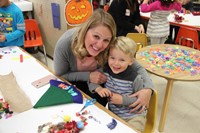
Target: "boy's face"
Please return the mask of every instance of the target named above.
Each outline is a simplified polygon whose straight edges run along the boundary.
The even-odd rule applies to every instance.
[[[113,73],[118,74],[126,70],[129,65],[132,65],[134,60],[133,61],[133,57],[132,59],[129,54],[126,54],[124,53],[120,50],[116,48],[111,48],[109,53],[108,62],[108,63],[110,67],[113,72]]]
[[[7,7],[10,3],[10,1],[8,0],[0,0],[0,7]]]

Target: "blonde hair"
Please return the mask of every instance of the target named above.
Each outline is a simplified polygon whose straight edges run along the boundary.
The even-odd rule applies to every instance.
[[[72,50],[76,57],[82,59],[88,55],[90,55],[89,54],[85,47],[85,37],[88,30],[94,27],[100,26],[101,25],[105,26],[111,31],[112,37],[110,43],[112,43],[113,42],[115,37],[116,37],[116,25],[114,20],[110,14],[101,9],[96,9],[90,17],[85,23],[81,24],[81,25],[78,30],[75,34],[73,38],[72,45]],[[106,58],[108,52],[108,48],[105,49],[105,50],[100,53],[95,57],[99,64],[99,65],[103,65],[104,61]]]
[[[136,52],[137,46],[135,42],[131,39],[127,37],[122,36],[118,36],[120,37],[117,37],[114,43],[110,45],[109,49],[114,48],[120,49],[123,53],[131,55],[130,56],[130,58],[134,58]]]

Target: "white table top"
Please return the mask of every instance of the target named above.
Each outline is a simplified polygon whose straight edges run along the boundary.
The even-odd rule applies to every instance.
[[[17,47],[6,47],[4,48],[0,48],[0,54],[4,56],[0,60],[0,75],[6,75],[12,71],[16,78],[17,82],[22,90],[28,95],[33,105],[37,102],[39,98],[43,95],[50,86],[50,83],[38,89],[31,85],[32,82],[38,79],[47,75],[53,74],[44,67],[34,58],[28,54],[27,54]],[[72,104],[67,104],[54,106],[28,110],[22,113],[16,114],[11,117],[7,119],[4,118],[0,119],[0,133],[36,133],[39,126],[48,122],[51,122],[55,124],[62,121],[62,117],[67,115],[71,116],[71,120],[80,121],[80,119],[75,114],[80,111],[84,104],[78,104],[74,103]],[[127,133],[136,133],[135,131],[127,126],[121,122],[117,120],[117,125],[115,129],[111,130],[107,128],[107,124],[111,122],[113,117],[106,111],[101,110],[99,107],[90,105],[87,109],[94,118],[96,118],[99,122],[95,121],[92,119],[87,120],[88,123],[81,132],[94,133],[94,131],[103,133],[110,132],[117,133],[121,131],[125,131]],[[20,54],[23,54],[24,58],[22,63],[19,61]],[[84,102],[85,104],[85,97]]]
[[[21,12],[28,11],[32,11],[33,10],[33,6],[32,2],[24,0],[15,1],[13,0],[13,2],[23,11]]]
[[[169,22],[176,25],[183,25],[196,28],[198,30],[200,30],[200,15],[194,16],[191,12],[190,14],[176,13],[177,14],[180,16],[181,16],[185,19],[180,23],[175,22],[174,17],[174,13],[171,13],[168,17]],[[141,13],[143,12],[140,13],[142,17],[144,17],[149,18],[150,16],[150,12],[148,13]]]

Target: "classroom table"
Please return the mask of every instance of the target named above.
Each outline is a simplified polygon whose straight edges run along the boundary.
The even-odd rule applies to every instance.
[[[33,106],[43,94],[47,91],[50,86],[50,84],[45,85],[39,88],[35,88],[31,83],[36,80],[50,74],[55,76],[53,72],[43,64],[31,55],[29,54],[21,48],[15,46],[9,47],[0,48],[0,55],[2,56],[0,59],[0,75],[7,75],[12,71],[16,79],[16,80],[20,87],[30,99]],[[81,120],[77,116],[77,112],[79,112],[84,105],[87,98],[90,98],[82,92],[80,92],[84,95],[83,104],[77,103],[71,103],[46,107],[38,108],[39,109],[32,108],[28,110],[21,113],[15,113],[11,117],[7,118],[2,117],[0,120],[0,133],[34,133],[38,132],[38,127],[46,123],[51,122],[55,124],[62,121],[65,115],[70,116],[72,120],[79,121]],[[132,128],[124,121],[104,107],[99,104],[100,103],[95,103],[95,105],[88,106],[87,110],[92,117],[92,118],[85,116],[88,119],[86,120],[87,124],[81,132],[93,133],[94,132],[100,132],[104,133],[108,132],[115,133],[123,131],[127,133],[134,133],[139,132]],[[111,130],[107,126],[114,118],[117,122],[117,126]],[[68,83],[70,83],[60,77],[56,77],[59,81],[63,81]],[[0,99],[4,97],[0,94]],[[23,57],[23,60],[20,58]]]
[[[194,15],[191,13],[187,14],[175,12],[174,13],[170,13],[170,16],[169,14],[168,19],[171,25],[180,26],[185,26],[191,28],[193,28],[199,31],[200,31],[200,15]],[[185,19],[181,22],[176,22],[174,18],[174,14],[176,13],[178,15],[183,17]],[[150,16],[150,12],[148,13],[144,13],[140,12],[142,18],[146,20],[149,20]]]
[[[21,12],[28,11],[32,11],[33,10],[33,6],[32,2],[24,0],[20,0],[16,1],[17,0],[10,0],[12,1],[23,11]]]
[[[165,121],[166,121],[167,113],[173,86],[174,81],[200,81],[200,51],[187,47],[178,45],[166,44],[158,44],[140,48],[136,55],[136,57],[137,61],[149,72],[158,76],[166,79],[167,81],[167,85],[166,87],[162,110],[159,125],[159,129],[158,129],[161,133],[164,129]]]
[[[12,0],[14,3],[15,4],[20,8],[22,12],[27,13],[27,16],[30,18],[34,18],[33,11],[33,3],[29,1],[23,0]]]

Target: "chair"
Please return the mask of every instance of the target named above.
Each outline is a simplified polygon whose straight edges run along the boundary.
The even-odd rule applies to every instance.
[[[147,38],[146,34],[142,33],[129,33],[125,36],[131,38],[132,39],[136,42],[137,46],[137,50],[135,51],[137,51],[141,48],[145,46],[147,46]]]
[[[24,48],[31,48],[38,47],[42,46],[43,48],[44,55],[46,64],[47,66],[47,59],[46,50],[42,40],[41,34],[37,23],[35,19],[25,19],[25,24],[26,32],[24,36],[25,41],[24,42]]]
[[[199,38],[198,31],[194,29],[185,27],[180,27],[180,28],[177,35],[175,42],[177,44],[185,46],[194,48],[196,49],[200,49]]]
[[[154,133],[155,128],[156,124],[157,115],[158,101],[158,95],[156,90],[154,88],[154,92],[152,96],[151,97],[149,105],[148,112],[146,117],[147,119],[144,131],[143,133]]]

